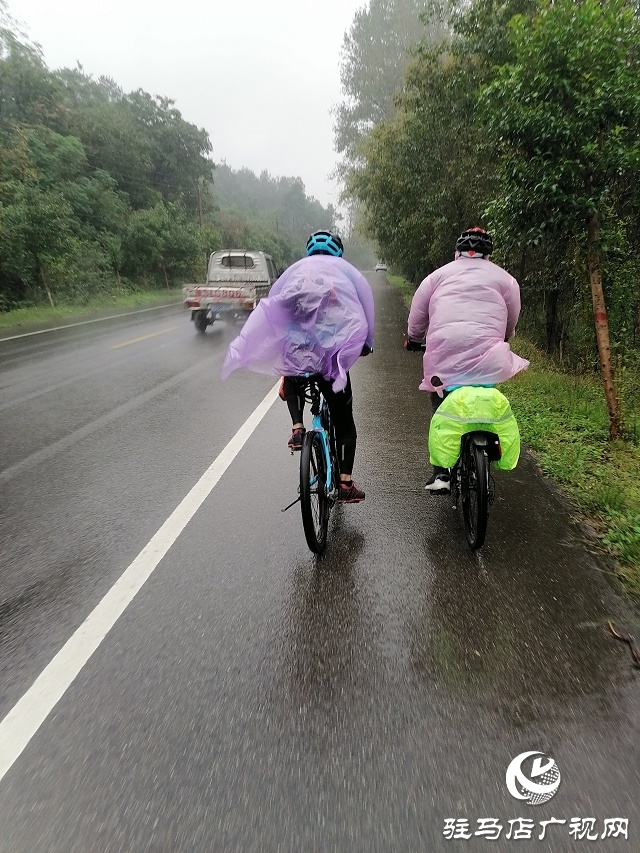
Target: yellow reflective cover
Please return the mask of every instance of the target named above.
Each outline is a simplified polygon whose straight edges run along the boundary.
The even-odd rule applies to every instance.
[[[431,464],[449,468],[454,465],[459,455],[462,434],[478,430],[487,431],[498,435],[502,452],[501,459],[494,463],[498,469],[510,470],[516,467],[520,452],[520,437],[518,425],[506,396],[496,389],[476,386],[464,386],[449,393],[431,418],[428,443]]]

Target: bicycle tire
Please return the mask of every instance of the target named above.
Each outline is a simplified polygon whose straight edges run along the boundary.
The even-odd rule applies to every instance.
[[[474,550],[479,549],[485,542],[488,520],[488,478],[489,472],[488,459],[484,450],[476,445],[471,441],[467,441],[464,452],[462,486],[462,508],[466,535],[469,546]]]
[[[302,447],[300,461],[300,497],[302,521],[306,540],[310,550],[317,554],[322,554],[326,548],[329,513],[329,501],[327,493],[326,474],[326,465],[323,442],[318,433],[314,431],[310,431],[305,434]]]

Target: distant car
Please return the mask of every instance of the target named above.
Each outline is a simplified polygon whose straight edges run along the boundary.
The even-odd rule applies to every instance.
[[[386,263],[378,262],[375,267],[375,271],[387,271],[387,267]]]

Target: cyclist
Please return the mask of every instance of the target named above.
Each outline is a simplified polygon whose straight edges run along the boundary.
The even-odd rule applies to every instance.
[[[223,379],[238,367],[283,376],[280,395],[287,403],[292,421],[292,432],[287,445],[293,452],[301,449],[305,431],[303,420],[304,396],[301,379],[313,374],[327,402],[335,428],[340,481],[338,502],[355,503],[365,500],[365,494],[352,480],[357,436],[353,413],[352,389],[349,371],[358,358],[373,352],[374,334],[374,302],[370,285],[361,273],[343,258],[343,245],[340,237],[329,231],[313,232],[306,243],[306,256],[287,268],[272,287],[268,297],[261,299],[245,324],[241,333],[230,345],[223,367]]]
[[[432,410],[436,410],[447,393],[455,388],[466,385],[491,386],[507,380],[529,366],[529,362],[513,353],[508,342],[514,335],[520,311],[520,292],[518,282],[508,273],[489,259],[493,249],[493,239],[485,229],[475,227],[462,232],[456,243],[454,260],[434,271],[424,279],[415,292],[409,313],[407,349],[419,349],[426,335],[426,346],[423,361],[424,377],[419,389],[431,392]],[[450,492],[449,470],[435,465],[425,489],[437,493]]]

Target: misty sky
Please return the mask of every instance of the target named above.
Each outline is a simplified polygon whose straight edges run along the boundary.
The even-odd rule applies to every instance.
[[[324,204],[337,203],[338,187],[329,177],[338,159],[333,146],[333,119],[329,111],[341,100],[339,69],[341,44],[357,10],[369,4],[367,0],[272,0],[182,0],[174,4],[152,0],[107,0],[102,4],[81,0],[8,0],[8,13],[23,25],[29,38],[41,46],[45,62],[50,69],[82,65],[86,73],[111,76],[125,92],[141,88],[153,95],[171,97],[184,119],[209,132],[215,162],[225,161],[232,168],[248,167],[258,175],[264,168],[274,176],[301,176],[308,193]]]

